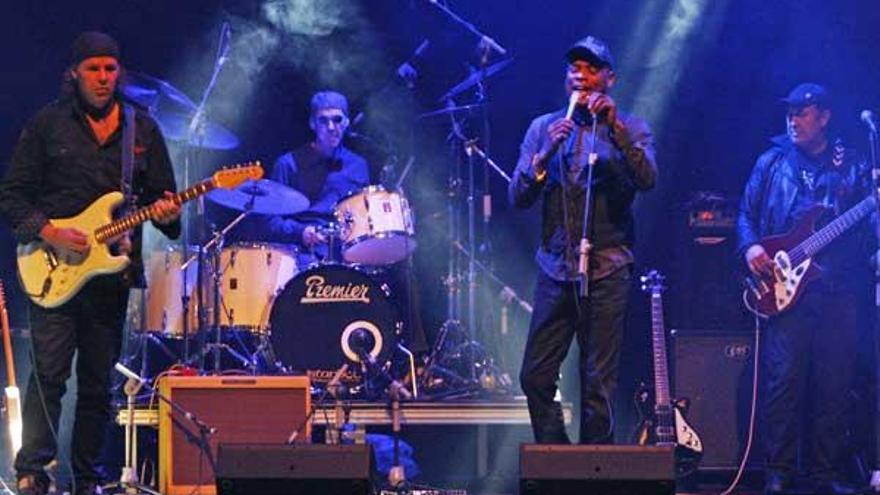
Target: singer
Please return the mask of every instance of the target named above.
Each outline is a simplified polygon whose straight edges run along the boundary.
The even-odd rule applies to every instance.
[[[136,111],[123,102],[118,91],[122,72],[118,45],[109,35],[93,31],[81,34],[72,45],[70,64],[64,72],[63,97],[41,109],[23,130],[4,179],[0,184],[0,215],[9,221],[19,242],[41,240],[55,248],[80,252],[88,247],[86,233],[79,229],[54,226],[49,219],[74,216],[101,195],[121,188],[124,142],[133,143],[133,177],[131,187],[139,205],[154,204],[159,215],[152,223],[172,239],[180,233],[179,208],[163,197],[175,188],[172,165],[157,123],[146,112]],[[94,495],[106,475],[99,462],[107,425],[111,417],[110,390],[111,371],[120,351],[130,286],[143,286],[140,233],[138,229],[131,240],[121,239],[113,248],[120,253],[129,254],[132,262],[126,272],[92,278],[73,299],[54,309],[29,304],[29,321],[35,366],[29,380],[23,408],[23,445],[15,461],[18,495],[45,495],[49,488],[49,479],[43,468],[55,458],[58,448],[56,438],[66,385],[76,353],[77,395],[71,452],[75,495]]]
[[[565,429],[560,404],[554,400],[561,365],[575,336],[579,347],[581,407],[579,443],[613,443],[612,401],[618,378],[619,353],[630,286],[630,266],[633,261],[634,221],[631,207],[637,192],[652,189],[658,176],[651,130],[642,119],[621,113],[608,92],[615,83],[614,61],[607,44],[590,35],[574,44],[565,54],[565,87],[570,106],[534,118],[523,140],[518,163],[508,191],[510,202],[517,208],[529,208],[540,199],[542,203],[542,235],[536,258],[539,270],[534,299],[534,308],[520,376],[521,386],[526,395],[535,438],[538,443],[571,443]],[[589,297],[581,298],[578,288],[579,247],[584,230],[593,247],[589,255]],[[596,155],[589,225],[584,229],[586,170],[591,149]],[[598,130],[595,146],[590,145],[594,119]]]
[[[823,269],[822,277],[806,287],[801,299],[789,310],[767,320],[761,333],[764,388],[763,424],[765,428],[766,480],[765,494],[776,494],[790,491],[799,466],[805,467],[820,489],[817,493],[858,493],[843,482],[852,401],[850,392],[855,370],[859,302],[871,287],[870,255],[874,252],[874,238],[868,222],[861,222],[813,258]],[[742,196],[738,221],[738,253],[756,276],[773,277],[775,264],[761,244],[763,237],[787,233],[806,212],[817,205],[828,207],[828,220],[841,214],[870,193],[869,171],[865,162],[838,139],[833,141],[828,137],[832,114],[830,94],[821,84],[806,83],[796,86],[783,101],[787,105],[786,134],[772,138],[773,145],[758,158]],[[798,462],[798,452],[810,452],[809,461]]]

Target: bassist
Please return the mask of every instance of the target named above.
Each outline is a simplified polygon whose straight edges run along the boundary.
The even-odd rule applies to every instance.
[[[40,240],[55,248],[81,252],[89,247],[85,231],[54,226],[48,219],[74,216],[103,194],[120,189],[122,183],[123,141],[126,120],[118,89],[122,74],[117,43],[108,35],[94,31],[81,34],[72,45],[70,64],[64,74],[63,97],[40,110],[24,128],[0,188],[0,214],[9,222],[17,239],[23,243]],[[44,495],[48,489],[48,477],[42,468],[56,456],[58,447],[52,430],[57,431],[66,379],[70,376],[73,357],[77,352],[78,394],[71,452],[74,476],[73,495],[93,495],[104,477],[99,461],[106,425],[111,416],[109,387],[112,367],[119,355],[129,287],[142,279],[139,256],[140,237],[137,231],[132,239],[121,238],[116,249],[133,257],[129,270],[120,274],[98,276],[88,282],[77,295],[61,306],[49,309],[30,304],[29,316],[35,365],[24,400],[23,446],[15,461],[18,493],[25,495]],[[152,204],[152,217],[157,227],[171,238],[180,235],[179,207],[166,198],[176,187],[166,146],[155,122],[144,113],[136,112],[131,120],[134,125],[131,191],[140,205]],[[45,412],[39,398],[45,398]]]
[[[822,277],[802,289],[803,293],[791,307],[769,318],[764,325],[762,350],[763,374],[765,378],[763,420],[766,433],[766,494],[784,493],[791,488],[796,474],[798,452],[811,453],[801,463],[819,486],[819,493],[855,493],[844,481],[841,471],[851,407],[849,393],[854,373],[858,294],[869,286],[871,237],[865,221],[841,236],[809,262],[822,266]],[[867,196],[869,175],[855,153],[828,137],[832,112],[829,92],[819,84],[805,83],[795,87],[783,101],[787,107],[785,135],[773,139],[773,146],[759,157],[743,194],[738,220],[738,250],[758,284],[771,284],[781,276],[780,265],[766,237],[786,234],[819,205],[827,208],[826,219],[836,217]],[[808,409],[813,417],[805,422]]]

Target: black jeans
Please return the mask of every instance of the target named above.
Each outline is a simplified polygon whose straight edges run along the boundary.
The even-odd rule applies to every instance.
[[[849,292],[831,292],[816,284],[788,311],[768,321],[762,333],[762,355],[765,380],[764,414],[765,444],[768,470],[786,476],[793,475],[796,471],[799,445],[811,454],[810,472],[818,480],[838,479],[848,443],[847,434],[851,412],[850,394],[856,363],[857,321],[856,297]]]
[[[98,481],[103,478],[100,458],[108,422],[111,418],[110,389],[112,368],[119,356],[129,290],[121,275],[98,276],[86,284],[76,296],[60,307],[48,309],[31,304],[29,317],[35,366],[31,373],[23,405],[23,444],[14,464],[18,475],[43,473],[43,467],[55,457],[58,447],[52,430],[58,431],[62,397],[66,391],[65,381],[70,377],[74,354],[77,353],[77,396],[71,453],[74,475],[77,480]]]
[[[618,378],[620,349],[630,288],[630,266],[625,266],[607,277],[590,283],[588,300],[579,300],[576,282],[558,282],[540,271],[536,284],[533,313],[520,376],[521,386],[526,395],[535,439],[539,443],[569,443],[564,424],[561,405],[554,400],[561,365],[576,335],[579,349],[580,397],[581,402],[580,443],[613,443],[612,404]]]

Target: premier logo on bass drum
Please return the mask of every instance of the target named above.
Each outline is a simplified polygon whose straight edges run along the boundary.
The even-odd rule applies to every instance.
[[[300,303],[309,304],[347,302],[357,302],[370,303],[369,292],[369,287],[364,284],[356,284],[350,283],[343,285],[328,284],[323,276],[319,275],[314,275],[309,277],[305,281],[306,290],[304,296],[300,299]]]

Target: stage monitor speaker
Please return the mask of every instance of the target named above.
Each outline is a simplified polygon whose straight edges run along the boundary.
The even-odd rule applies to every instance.
[[[218,455],[217,488],[218,495],[297,495],[301,494],[344,495],[366,495],[371,493],[372,453],[369,444],[347,445],[333,445],[221,444]]]
[[[704,449],[700,470],[724,470],[737,468],[747,440],[749,415],[751,406],[754,350],[754,334],[745,332],[672,330],[673,339],[674,397],[689,399],[690,403],[687,420],[701,438]],[[760,442],[755,442],[750,458],[757,460],[762,457],[756,449]]]
[[[574,495],[578,494],[613,495],[675,495],[675,468],[673,447],[618,445],[547,445],[523,444],[520,453],[520,495]]]
[[[200,377],[180,377],[173,376],[161,379],[159,388],[163,395],[216,431],[208,437],[212,456],[216,460],[218,445],[222,443],[285,443],[294,428],[305,425],[299,438],[306,442],[310,440],[310,426],[304,424],[310,407],[309,381],[307,377],[208,376]],[[211,495],[216,493],[214,474],[208,461],[198,446],[199,430],[190,420],[164,402],[159,401],[159,488],[164,495],[188,495],[192,493]]]

